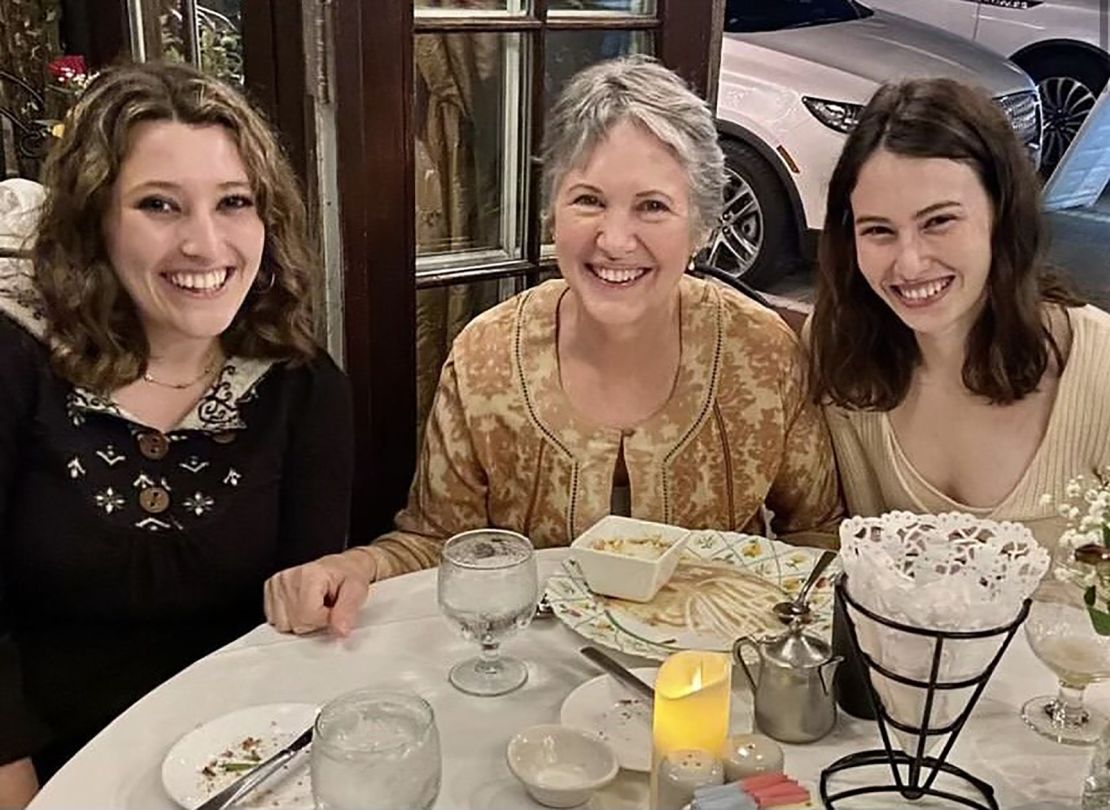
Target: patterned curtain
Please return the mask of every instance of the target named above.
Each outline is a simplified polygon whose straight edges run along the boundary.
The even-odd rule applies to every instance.
[[[418,254],[447,253],[495,245],[500,224],[500,173],[497,166],[500,119],[498,110],[501,50],[497,34],[480,34],[418,35],[415,40],[416,206],[416,239]],[[475,315],[498,301],[496,283],[472,283],[422,290],[417,292],[417,390],[419,438],[435,392],[441,367],[456,335]],[[496,7],[492,0],[470,0],[469,5],[476,9]]]

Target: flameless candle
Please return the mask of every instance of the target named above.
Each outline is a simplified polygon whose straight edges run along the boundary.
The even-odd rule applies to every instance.
[[[653,810],[660,810],[658,791],[658,773],[661,762],[667,755],[680,750],[700,749],[721,757],[728,735],[731,688],[731,659],[728,654],[702,651],[683,651],[670,656],[661,666],[656,680],[653,719],[653,753],[651,783],[651,806]]]

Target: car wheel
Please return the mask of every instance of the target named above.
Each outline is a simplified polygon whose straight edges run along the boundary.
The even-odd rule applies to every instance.
[[[1047,177],[1063,157],[1095,103],[1110,75],[1106,62],[1084,53],[1056,51],[1033,55],[1018,62],[1036,82],[1041,97],[1044,123],[1041,168]]]
[[[753,284],[764,284],[787,272],[791,261],[797,254],[796,230],[785,192],[772,166],[750,146],[739,141],[723,140],[721,144],[726,158],[726,177],[725,204],[720,223],[712,233],[704,257],[705,261]]]

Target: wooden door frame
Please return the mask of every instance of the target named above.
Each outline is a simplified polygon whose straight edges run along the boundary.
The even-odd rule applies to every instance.
[[[413,41],[412,0],[378,0],[372,13],[363,0],[335,0],[335,95],[338,120],[339,208],[344,274],[345,367],[351,381],[355,413],[356,471],[352,513],[351,542],[364,544],[391,526],[394,512],[403,504],[415,464],[416,437],[415,332],[416,303],[415,260],[414,138],[412,133]]]

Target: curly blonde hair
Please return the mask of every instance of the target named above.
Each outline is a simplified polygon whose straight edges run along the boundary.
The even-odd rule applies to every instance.
[[[238,147],[265,230],[265,241],[259,277],[274,279],[269,288],[252,290],[220,340],[227,355],[300,361],[310,359],[318,350],[313,335],[313,299],[321,270],[307,234],[307,215],[295,176],[266,120],[236,90],[187,66],[178,64],[146,63],[112,68],[98,75],[67,117],[63,136],[49,154],[42,174],[47,193],[33,250],[35,281],[44,303],[55,368],[66,380],[98,392],[109,392],[139,378],[146,368],[149,349],[135,306],[119,282],[107,256],[102,227],[114,185],[127,154],[132,129],[140,122],[173,121],[191,125],[219,125],[225,127]]]

